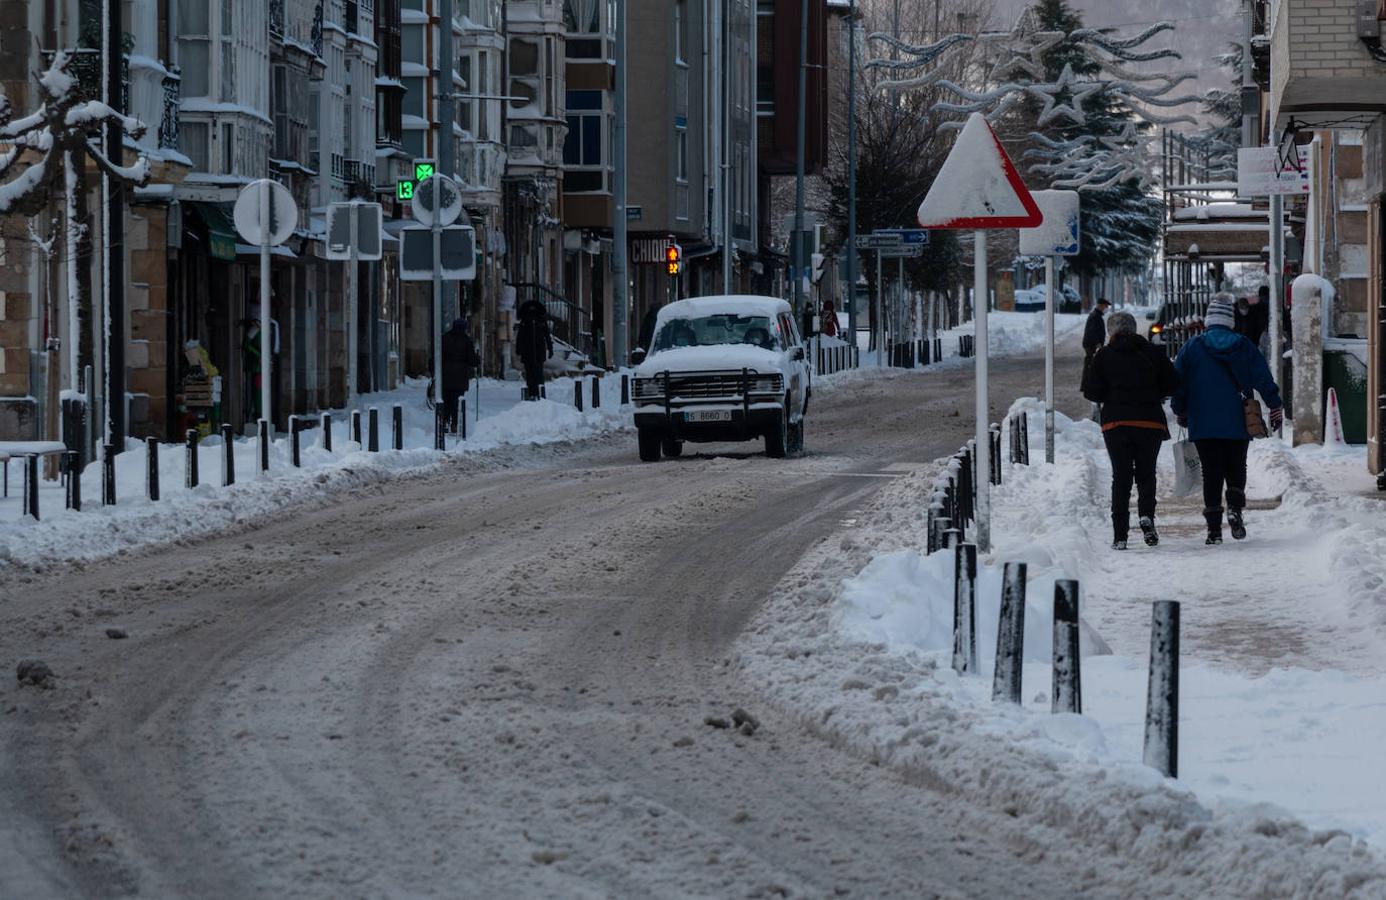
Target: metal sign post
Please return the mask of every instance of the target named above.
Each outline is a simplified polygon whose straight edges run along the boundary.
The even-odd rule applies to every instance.
[[[988,397],[988,349],[987,320],[989,305],[986,235],[988,229],[1029,228],[1042,224],[1044,217],[983,115],[974,112],[965,124],[917,213],[918,222],[924,228],[963,229],[975,231],[974,296],[976,359],[976,468],[974,474],[976,490],[976,543],[980,552],[990,552],[990,453],[990,431]]]
[[[272,391],[273,343],[271,328],[270,254],[272,246],[281,244],[289,237],[297,223],[298,210],[289,191],[283,185],[269,179],[261,179],[245,186],[239,195],[232,213],[236,229],[247,242],[260,247],[260,274],[261,418],[273,429]]]
[[[1045,442],[1046,462],[1053,463],[1055,458],[1055,421],[1054,371],[1055,351],[1055,257],[1076,255],[1080,248],[1080,197],[1076,191],[1038,191],[1031,194],[1043,214],[1044,221],[1039,227],[1020,229],[1019,251],[1023,255],[1040,255],[1045,257],[1045,284],[1046,288],[1045,323]]]
[[[330,204],[327,211],[328,221],[327,259],[347,264],[346,331],[346,355],[347,407],[352,408],[355,404],[358,380],[359,336],[359,264],[364,261],[375,261],[381,258],[380,234],[382,217],[380,203],[347,202]],[[371,356],[373,361],[374,345],[372,341]]]

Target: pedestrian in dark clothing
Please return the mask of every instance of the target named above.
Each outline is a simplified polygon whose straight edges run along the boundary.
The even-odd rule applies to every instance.
[[[1170,438],[1162,400],[1174,394],[1179,385],[1177,372],[1165,352],[1136,333],[1137,323],[1129,313],[1115,312],[1107,319],[1109,342],[1095,353],[1082,389],[1086,398],[1101,405],[1101,427],[1112,467],[1112,489],[1111,510],[1114,549],[1126,550],[1130,515],[1130,498],[1133,480],[1138,492],[1139,526],[1148,547],[1159,544],[1155,524],[1156,500],[1156,463],[1161,445]]]
[[[1106,298],[1099,298],[1087,318],[1082,343],[1085,355],[1080,386],[1087,381],[1089,369],[1096,353],[1106,342],[1107,336],[1103,318],[1111,304]],[[1095,403],[1092,412],[1092,419],[1100,421],[1100,405]]]
[[[1254,345],[1259,347],[1263,336],[1269,328],[1269,286],[1262,286],[1254,297],[1244,297],[1237,300],[1235,332],[1244,336]]]
[[[459,318],[454,320],[450,329],[442,337],[442,387],[441,394],[446,428],[453,433],[457,431],[459,401],[468,391],[472,374],[481,363],[464,319]]]
[[[1205,319],[1205,332],[1189,340],[1181,350],[1175,364],[1181,383],[1171,402],[1180,425],[1186,427],[1198,450],[1202,473],[1208,544],[1222,544],[1221,524],[1225,485],[1227,519],[1233,538],[1241,541],[1246,535],[1243,513],[1246,501],[1247,457],[1251,436],[1247,429],[1243,401],[1254,389],[1270,409],[1270,429],[1277,432],[1283,423],[1282,400],[1267,363],[1257,348],[1245,337],[1233,331],[1235,324],[1235,301],[1229,293],[1217,293],[1209,304]]]
[[[523,365],[527,388],[527,399],[539,400],[543,381],[544,364],[553,353],[553,342],[549,327],[547,310],[537,299],[524,301],[519,310],[519,325],[516,339],[517,351]]]

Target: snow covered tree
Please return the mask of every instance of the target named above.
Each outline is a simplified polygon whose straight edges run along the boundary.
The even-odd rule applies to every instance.
[[[1119,180],[1098,189],[1082,190],[1082,237],[1080,254],[1068,260],[1070,271],[1081,276],[1110,272],[1140,272],[1158,247],[1164,210],[1160,198],[1147,192],[1139,177],[1121,178],[1119,170],[1112,177]],[[1087,98],[1081,121],[1070,120],[1039,124],[1044,109],[1036,99],[1027,99],[1025,108],[1009,126],[1041,131],[1055,143],[1084,144],[1103,151],[1139,144],[1151,127],[1132,109],[1129,90],[1100,89]],[[1032,8],[1038,29],[1047,32],[1061,32],[1066,36],[1043,54],[1044,80],[1062,85],[1066,73],[1096,80],[1104,71],[1104,64],[1094,53],[1094,32],[1084,28],[1080,14],[1069,6],[1068,0],[1039,0]],[[1120,42],[1107,39],[1108,44],[1129,50],[1142,35]],[[1073,99],[1073,87],[1059,93],[1058,102]],[[1164,50],[1140,55],[1165,56]],[[1098,36],[1095,44],[1101,48],[1104,39]],[[1090,158],[1088,167],[1101,164]]]
[[[0,215],[15,214],[37,219],[59,198],[63,200],[64,238],[69,306],[76,318],[69,322],[69,333],[77,338],[77,346],[69,351],[70,371],[74,372],[93,360],[90,293],[82,260],[90,258],[86,173],[88,159],[108,177],[129,187],[145,185],[149,176],[148,161],[142,158],[128,167],[109,159],[100,148],[100,132],[109,122],[118,122],[131,137],[142,137],[146,127],[137,120],[119,113],[100,101],[85,97],[72,70],[73,53],[63,50],[55,54],[49,69],[36,77],[40,104],[34,112],[16,119],[10,101],[0,92],[0,146],[8,146],[0,155]]]

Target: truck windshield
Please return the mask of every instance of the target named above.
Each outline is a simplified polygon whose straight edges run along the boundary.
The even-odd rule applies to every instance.
[[[767,316],[744,316],[732,314],[718,314],[693,318],[677,318],[666,321],[660,328],[654,340],[653,352],[683,347],[740,344],[749,344],[772,350],[777,348],[777,336],[775,327]]]

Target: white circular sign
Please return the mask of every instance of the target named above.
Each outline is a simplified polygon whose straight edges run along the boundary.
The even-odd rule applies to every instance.
[[[245,186],[241,191],[234,206],[233,219],[237,231],[248,244],[257,245],[268,243],[272,245],[282,244],[293,232],[298,223],[298,209],[288,189],[278,182],[268,179],[260,179]],[[262,221],[268,220],[267,232],[262,232]]]
[[[440,225],[446,227],[456,222],[462,212],[462,200],[461,193],[454,181],[446,176],[434,175],[415,186],[412,202],[413,217],[422,225],[430,226],[434,224],[433,213],[435,184],[441,194],[441,217]]]

